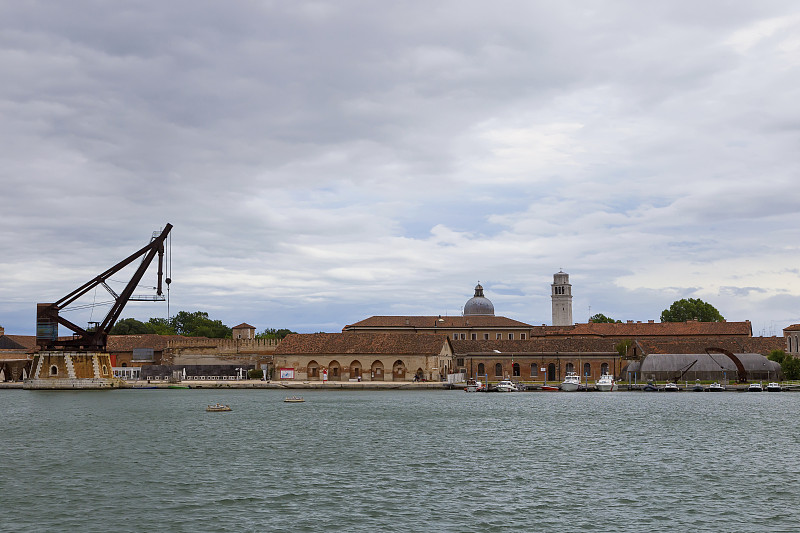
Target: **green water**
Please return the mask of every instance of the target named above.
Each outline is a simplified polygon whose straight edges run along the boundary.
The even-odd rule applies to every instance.
[[[797,429],[800,393],[555,393],[469,394],[459,391],[304,391],[305,404],[283,404],[284,393],[273,390],[135,390],[84,392],[20,391],[0,391],[2,473],[0,531],[410,531],[638,531],[671,528],[681,531],[796,531],[800,525],[800,511],[797,507],[800,441]],[[218,402],[232,405],[231,413],[206,413],[205,405]]]

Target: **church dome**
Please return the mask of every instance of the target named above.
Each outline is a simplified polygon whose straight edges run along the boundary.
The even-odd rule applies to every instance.
[[[483,295],[483,288],[479,283],[475,288],[475,293],[473,297],[467,301],[464,307],[463,316],[482,315],[494,316],[494,307],[491,301]]]

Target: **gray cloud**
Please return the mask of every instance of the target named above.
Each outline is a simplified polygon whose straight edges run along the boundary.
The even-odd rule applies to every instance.
[[[560,266],[573,273],[577,306],[625,319],[654,319],[675,299],[692,295],[713,302],[725,316],[769,324],[795,316],[792,297],[800,296],[793,231],[797,224],[798,69],[799,12],[791,2],[708,4],[673,2],[665,4],[571,2],[555,5],[524,2],[375,5],[358,2],[106,4],[86,1],[63,4],[16,3],[0,7],[0,66],[9,81],[0,88],[0,139],[3,229],[0,233],[0,324],[19,333],[31,333],[35,303],[62,295],[138,248],[166,221],[174,223],[172,309],[204,309],[230,323],[246,320],[256,326],[332,331],[370,314],[458,312],[480,278],[499,313],[535,323],[549,322],[549,283]],[[129,312],[144,319],[167,311],[137,304]]]

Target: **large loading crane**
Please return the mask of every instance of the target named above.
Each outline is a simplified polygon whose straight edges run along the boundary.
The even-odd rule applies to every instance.
[[[54,303],[37,303],[37,325],[36,332],[37,344],[41,350],[54,350],[61,349],[105,351],[108,335],[128,301],[164,301],[162,286],[164,263],[165,241],[173,225],[168,223],[160,233],[155,232],[150,243]],[[92,323],[93,327],[83,328],[61,316],[59,312],[99,285],[103,286],[114,299],[114,303],[102,321]],[[156,295],[134,296],[133,292],[156,256],[158,256],[158,267]],[[118,294],[107,285],[107,279],[140,258],[141,262],[130,280],[122,291]],[[73,331],[73,336],[68,338],[59,338],[58,333],[59,324]],[[165,281],[168,287],[171,281],[168,276]]]

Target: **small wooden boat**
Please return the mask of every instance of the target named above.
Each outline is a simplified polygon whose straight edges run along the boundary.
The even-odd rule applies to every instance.
[[[558,391],[560,390],[558,386],[544,385],[541,388],[542,391],[549,391],[553,392]]]
[[[208,405],[206,409],[206,411],[213,412],[224,412],[231,411],[231,407],[229,405],[225,405],[217,403],[218,404],[212,405]]]
[[[300,403],[305,402],[304,398],[295,396],[291,397],[288,397],[284,399],[285,404],[286,403]]]

